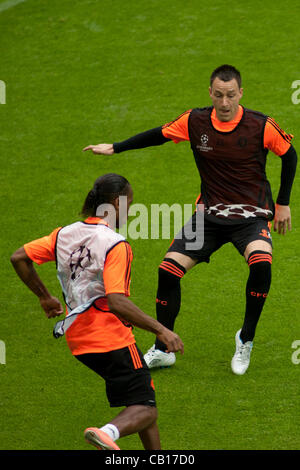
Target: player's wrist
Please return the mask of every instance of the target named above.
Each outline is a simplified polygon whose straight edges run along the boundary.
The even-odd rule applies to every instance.
[[[167,331],[168,329],[161,324],[162,323],[157,322],[157,324],[155,326],[155,330],[152,332],[154,332],[156,336],[160,336],[164,335]]]
[[[120,145],[121,144],[116,142],[112,144],[112,149],[114,155],[114,153],[118,153],[122,152],[122,146]]]
[[[277,201],[275,205],[276,207],[278,206],[289,207],[289,202],[285,201],[281,201],[279,202]]]
[[[41,286],[40,285],[39,290],[37,293],[37,297],[38,296],[40,301],[48,301],[53,298],[52,297],[52,296],[45,287]]]

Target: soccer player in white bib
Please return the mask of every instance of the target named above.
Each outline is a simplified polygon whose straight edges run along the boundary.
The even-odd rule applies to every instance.
[[[85,220],[76,222],[65,227],[58,227],[47,236],[25,244],[12,255],[11,261],[19,277],[38,298],[48,318],[56,317],[63,313],[63,308],[59,300],[51,295],[34,268],[33,262],[40,264],[51,261],[56,262],[57,274],[63,291],[67,316],[56,324],[54,331],[55,338],[65,334],[69,348],[75,358],[98,374],[105,380],[107,397],[111,407],[126,407],[105,426],[87,428],[84,433],[85,439],[99,449],[110,450],[120,450],[116,442],[122,436],[138,433],[144,448],[148,450],[156,450],[161,448],[159,433],[157,423],[157,412],[154,385],[148,368],[141,352],[138,348],[132,330],[133,325],[153,333],[158,339],[166,344],[169,352],[173,354],[178,351],[183,352],[183,344],[179,336],[142,311],[129,300],[132,253],[129,243],[116,230],[127,220],[129,207],[133,197],[131,185],[124,177],[111,173],[98,178],[87,196],[82,210]],[[127,202],[124,214],[120,211],[120,196],[125,197]],[[91,396],[95,399],[98,390],[91,390]],[[99,419],[96,414],[95,423]]]

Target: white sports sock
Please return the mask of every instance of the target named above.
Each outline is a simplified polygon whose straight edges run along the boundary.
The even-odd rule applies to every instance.
[[[99,429],[104,432],[114,441],[116,441],[118,438],[119,440],[120,434],[118,428],[114,425],[110,423],[109,423],[104,426],[100,428]]]

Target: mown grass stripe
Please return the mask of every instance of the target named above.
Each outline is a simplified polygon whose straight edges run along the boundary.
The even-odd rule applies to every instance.
[[[0,13],[13,7],[17,5],[26,1],[27,0],[8,0],[0,4]]]

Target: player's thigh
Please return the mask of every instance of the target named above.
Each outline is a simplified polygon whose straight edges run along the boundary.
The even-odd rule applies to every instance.
[[[178,263],[185,268],[186,271],[190,270],[192,268],[197,264],[197,260],[193,259],[190,257],[181,253],[177,252],[171,252],[173,251],[167,253],[165,257],[165,258],[169,258],[174,260]]]
[[[204,220],[200,223],[197,222],[197,215],[195,212],[192,217],[178,233],[171,244],[164,258],[170,258],[176,261],[188,271],[196,265],[202,262],[208,263],[211,255],[220,248],[225,241],[220,238],[219,226],[208,221]]]
[[[272,240],[270,232],[270,228],[267,220],[263,219],[258,219],[252,222],[243,224],[232,228],[231,240],[234,245],[245,259],[247,261],[251,253],[255,251],[264,251],[272,254]]]
[[[111,407],[117,407],[141,404],[149,406],[155,406],[155,392],[152,377],[143,357],[144,356],[135,343],[126,347],[104,353],[91,353],[74,356],[81,362],[98,374],[105,380],[106,386],[106,393]]]
[[[268,242],[261,240],[256,240],[251,242],[246,246],[244,253],[244,256],[247,261],[248,259],[250,254],[255,251],[262,251],[270,253],[272,253],[272,244],[271,246]]]

